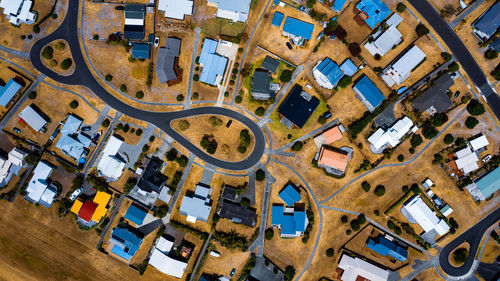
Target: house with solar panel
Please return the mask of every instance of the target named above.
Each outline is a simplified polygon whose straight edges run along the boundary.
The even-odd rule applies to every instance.
[[[7,82],[8,83],[4,86],[0,86],[0,105],[7,108],[14,97],[15,96],[21,92],[21,89],[23,87],[12,78]]]
[[[283,26],[282,35],[291,38],[294,44],[298,46],[304,46],[305,42],[311,40],[312,35],[314,30],[314,24],[308,23],[291,17],[287,17]]]
[[[109,242],[110,246],[112,247],[111,252],[121,258],[128,262],[129,262],[136,253],[141,245],[143,241],[143,235],[139,232],[134,229],[123,224],[119,224],[117,227],[112,230]]]
[[[72,114],[68,115],[64,124],[61,130],[61,136],[56,144],[56,148],[60,149],[64,154],[73,159],[76,160],[80,159],[82,156],[86,156],[88,152],[88,148],[91,146],[92,142],[90,137],[80,132],[79,130],[83,122],[82,120]]]
[[[385,97],[382,93],[370,79],[365,75],[364,75],[356,81],[352,88],[355,93],[357,98],[361,101],[370,112],[373,112],[377,107],[381,105]]]
[[[272,214],[271,223],[272,227],[280,229],[281,233],[281,237],[300,237],[304,232],[308,224],[308,220],[305,211],[301,208],[294,205],[302,199],[300,194],[296,187],[291,184],[287,184],[283,190],[279,194],[280,199],[286,204],[284,205],[272,205]]]
[[[373,29],[387,17],[391,14],[391,10],[380,0],[361,0],[356,4],[355,9],[356,17],[359,21],[364,22],[369,28]]]
[[[367,241],[366,247],[379,254],[385,257],[389,256],[397,260],[402,262],[406,261],[408,255],[408,251],[401,245],[391,237],[389,235],[390,240],[380,234],[374,238],[370,237]]]
[[[219,42],[213,39],[205,38],[203,42],[201,53],[199,57],[199,63],[202,68],[200,77],[200,81],[214,86],[218,85],[222,80],[223,82],[224,75],[228,61],[228,58],[221,55],[217,53],[217,49]]]

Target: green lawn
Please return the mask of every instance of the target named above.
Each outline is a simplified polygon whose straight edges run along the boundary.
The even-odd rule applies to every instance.
[[[234,22],[231,24],[229,24],[229,20],[223,19],[214,18],[212,19],[208,19],[203,22],[202,27],[203,33],[209,36],[225,35],[233,37],[236,37],[242,33],[246,27],[245,23],[238,22]]]

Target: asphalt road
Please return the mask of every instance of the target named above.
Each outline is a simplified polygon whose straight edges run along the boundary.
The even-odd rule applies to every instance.
[[[494,92],[481,68],[479,66],[459,37],[427,0],[408,0],[411,5],[419,12],[438,34],[442,38],[458,60],[467,74],[486,99],[488,104],[498,119],[500,120],[500,97]]]
[[[181,111],[171,112],[152,112],[133,107],[123,102],[115,97],[103,88],[95,78],[89,69],[83,56],[78,37],[78,14],[79,0],[70,0],[68,6],[68,11],[64,20],[58,28],[51,34],[35,42],[30,51],[30,59],[33,66],[42,73],[54,80],[60,83],[71,85],[81,85],[87,87],[109,105],[113,108],[131,117],[152,123],[169,135],[176,141],[204,161],[218,167],[230,170],[244,170],[254,166],[260,159],[264,152],[265,146],[265,138],[261,129],[257,124],[247,117],[235,111],[226,108],[216,107],[200,107]],[[201,115],[215,115],[213,114],[226,116],[236,120],[246,125],[255,137],[255,146],[253,151],[246,159],[236,162],[223,161],[210,156],[174,130],[170,124],[172,120],[187,117]],[[66,40],[71,50],[75,67],[74,73],[68,76],[62,76],[47,68],[42,62],[40,54],[44,46],[57,39],[62,39]]]
[[[484,218],[474,226],[470,228],[445,246],[439,253],[439,263],[444,272],[449,276],[460,277],[466,275],[473,265],[478,248],[483,236],[488,228],[500,220],[500,208],[497,209]],[[449,257],[453,250],[464,242],[468,242],[470,246],[469,255],[467,260],[461,267],[455,267],[450,264]]]

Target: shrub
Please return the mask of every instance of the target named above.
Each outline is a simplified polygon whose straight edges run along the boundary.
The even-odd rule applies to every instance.
[[[179,101],[183,101],[184,99],[184,95],[180,94],[176,96],[176,100]]]
[[[209,123],[214,127],[218,127],[223,125],[223,121],[219,118],[215,116],[210,116],[209,119]]]
[[[406,185],[402,187],[403,194],[404,192],[405,194],[409,192],[409,187]]]
[[[61,63],[61,69],[65,70],[69,69],[72,65],[72,63],[73,63],[71,58],[68,58],[64,59]]]
[[[55,49],[58,50],[64,50],[66,46],[64,42],[60,41],[55,44]]]
[[[99,40],[99,35],[98,34],[94,34],[93,36],[93,40]]]
[[[20,36],[21,40],[25,40],[26,39],[26,35],[22,35]]]
[[[428,34],[429,32],[429,30],[423,23],[419,23],[416,28],[415,30],[418,37],[420,37]]]
[[[366,192],[368,192],[370,190],[371,186],[367,181],[363,181],[361,184],[362,189]]]
[[[295,275],[295,270],[293,266],[289,265],[285,268],[284,277],[284,281],[291,281]]]
[[[242,101],[243,100],[241,96],[239,95],[238,94],[235,98],[235,103],[240,104]]]
[[[249,130],[244,129],[240,131],[240,146],[243,146],[248,147],[250,145],[251,139],[250,135],[248,131]]]
[[[338,87],[342,89],[347,87],[348,85],[352,84],[352,79],[351,77],[346,75],[347,76],[342,77],[339,82],[338,85]]]
[[[449,144],[453,143],[454,139],[455,140],[453,136],[454,135],[448,134],[446,134],[443,140],[445,144],[449,145]]]
[[[229,92],[225,91],[227,92],[224,92],[224,97],[228,97],[229,96]]]
[[[199,81],[199,75],[198,74],[194,74],[193,77],[193,81],[196,81],[194,82]]]
[[[375,54],[374,58],[376,59],[374,60],[378,60],[376,61],[381,60],[382,56],[381,55],[377,53],[378,54]]]
[[[430,140],[437,136],[438,132],[439,133],[437,129],[429,122],[425,122],[423,126],[422,133],[425,138]]]
[[[51,18],[55,20],[56,19],[58,18],[58,15],[54,13],[54,14],[51,15]]]
[[[39,33],[40,31],[40,27],[38,25],[34,25],[32,29],[34,33]]]
[[[190,124],[187,120],[183,119],[181,120],[180,120],[178,124],[178,128],[180,131],[184,131],[188,129],[190,125]]]
[[[480,122],[474,117],[471,116],[467,117],[467,118],[465,122],[465,126],[470,129],[472,129]]]
[[[149,139],[149,142],[153,142],[155,140],[155,136],[153,135],[151,135]]]
[[[379,210],[374,210],[374,213],[376,216],[380,216],[380,214]]]
[[[466,145],[466,141],[462,138],[460,138],[460,137],[456,139],[454,145],[457,147],[462,147]]]
[[[32,99],[36,99],[37,95],[38,94],[34,91],[33,91],[28,94],[28,98],[34,100]]]
[[[49,64],[51,67],[56,67],[58,64],[57,60],[53,59],[52,59]]]
[[[497,51],[493,49],[488,49],[484,54],[484,55],[486,59],[491,60],[498,58],[498,51]]]
[[[472,99],[467,106],[467,110],[470,115],[475,116],[479,116],[485,113],[485,109],[482,103],[475,99]]]
[[[242,154],[246,153],[247,149],[247,148],[248,147],[244,146],[241,145],[237,147],[238,152],[241,154]]]
[[[113,77],[111,74],[107,74],[105,77],[105,80],[108,81],[112,81]]]
[[[409,152],[410,154],[414,154],[415,152],[415,150],[412,146],[410,149],[409,147]]]
[[[292,77],[293,72],[289,70],[285,69],[287,70],[283,70],[279,77],[280,81],[285,83],[290,81]]]
[[[265,112],[265,109],[263,107],[259,107],[255,110],[255,114],[258,116],[263,116]]]
[[[449,222],[453,229],[454,228],[456,229],[460,227],[459,226],[458,224],[453,217],[450,217]]]
[[[237,68],[233,68],[232,73],[233,74],[237,74],[238,73],[238,69]]]
[[[76,109],[79,105],[79,104],[76,100],[72,100],[74,101],[71,101],[69,105],[72,109]]]
[[[260,181],[259,182],[264,180],[265,178],[265,172],[262,170],[260,169],[256,171],[255,177],[256,181]]]
[[[137,136],[141,136],[143,132],[143,130],[139,128],[140,129],[137,129],[135,133]]]
[[[452,55],[446,52],[442,52],[441,55],[442,58],[447,62],[451,60],[452,59]]]
[[[30,41],[33,37],[33,35],[29,34],[28,36],[27,34],[27,37]]]
[[[403,13],[406,9],[407,8],[406,5],[400,2],[400,3],[397,4],[396,10],[401,13]]]
[[[265,234],[264,236],[266,240],[271,240],[274,236],[274,230],[273,228],[269,228],[265,230]]]
[[[452,73],[457,71],[459,70],[459,66],[456,62],[452,62],[454,63],[449,64],[448,69],[447,68],[448,72]]]
[[[101,126],[106,128],[109,127],[110,123],[110,120],[107,118],[103,120],[101,124]]]
[[[410,140],[410,143],[413,148],[415,148],[419,146],[423,141],[422,137],[418,134],[413,134]]]
[[[333,257],[334,255],[334,249],[332,248],[328,248],[326,251],[326,255],[329,257]]]
[[[382,185],[377,185],[374,190],[375,195],[377,195],[379,197],[383,196],[385,193],[385,187]]]
[[[465,248],[459,248],[455,250],[453,254],[453,259],[456,264],[460,265],[466,262],[468,258],[468,250]]]
[[[361,48],[359,44],[355,42],[351,43],[350,43],[348,47],[350,53],[353,57],[357,57],[359,56],[361,52]]]
[[[123,92],[127,92],[127,86],[125,84],[121,84],[120,86],[120,90]]]
[[[173,148],[170,149],[170,150],[166,152],[165,156],[168,162],[169,161],[174,161],[177,157],[177,151]]]
[[[125,124],[122,128],[122,131],[126,133],[130,130],[130,125],[129,124]]]
[[[182,156],[176,158],[175,160],[179,165],[181,167],[186,167],[188,162],[188,158],[184,155],[180,155]]]
[[[168,211],[168,206],[166,205],[163,205],[159,206],[156,210],[156,216],[160,217],[161,218],[165,217],[167,215]]]
[[[497,80],[500,80],[500,63],[499,63],[494,70],[491,71],[490,74],[491,75]]]
[[[383,70],[383,68],[379,66],[380,67],[374,67],[373,70],[377,73],[381,73]]]
[[[387,224],[388,228],[392,230],[396,227],[394,223],[392,221],[388,221]]]
[[[400,154],[399,154],[397,158],[399,162],[403,162],[405,158],[404,155]]]
[[[43,58],[48,59],[46,60],[51,60],[53,57],[53,48],[49,46],[45,46],[47,47],[44,47],[41,54]]]
[[[348,229],[345,231],[346,235],[349,235],[353,232],[349,229]]]
[[[321,124],[325,124],[327,120],[324,116],[325,115],[320,115],[318,118],[318,122]]]
[[[193,93],[192,98],[192,99],[196,99],[195,100],[199,98],[199,94],[200,93],[197,92]]]
[[[346,215],[342,215],[344,216],[341,216],[341,222],[345,224],[346,223],[348,222],[348,217]]]
[[[138,91],[137,93],[136,91],[136,96],[138,99],[142,99],[144,96],[144,95],[143,91]]]
[[[298,141],[294,143],[291,148],[292,151],[300,151],[303,147],[303,143],[300,141]]]

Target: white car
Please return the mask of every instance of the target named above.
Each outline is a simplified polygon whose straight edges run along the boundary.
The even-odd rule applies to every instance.
[[[154,40],[154,47],[158,47],[158,46],[160,42],[160,39],[157,35]]]
[[[485,156],[482,160],[483,163],[485,163],[491,159],[492,157],[493,156],[489,154]]]
[[[77,189],[70,195],[69,199],[72,201],[73,201],[82,193],[83,189],[83,187],[81,187]]]

